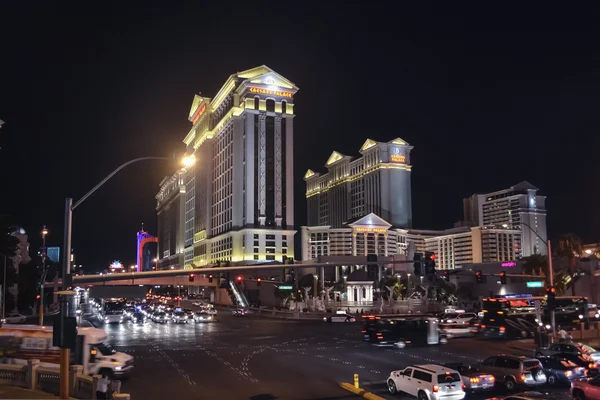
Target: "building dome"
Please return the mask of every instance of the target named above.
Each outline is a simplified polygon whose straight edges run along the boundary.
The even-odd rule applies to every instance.
[[[362,269],[357,269],[349,274],[347,281],[356,282],[366,282],[371,281],[373,280],[369,278],[368,273],[366,270]]]

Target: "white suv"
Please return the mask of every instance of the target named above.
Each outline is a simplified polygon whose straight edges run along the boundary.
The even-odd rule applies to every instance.
[[[440,399],[449,400],[462,400],[465,396],[464,386],[458,371],[443,366],[432,364],[425,365],[414,365],[407,367],[403,370],[392,371],[387,381],[388,389],[391,394],[402,392],[418,397],[419,400],[436,400]]]

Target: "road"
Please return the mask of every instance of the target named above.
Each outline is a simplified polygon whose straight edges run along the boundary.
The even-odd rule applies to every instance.
[[[326,324],[315,321],[280,320],[256,316],[234,317],[222,311],[217,322],[202,324],[177,325],[169,324],[161,325],[150,322],[143,326],[126,324],[105,326],[110,342],[118,350],[135,356],[135,370],[131,378],[124,381],[122,391],[131,394],[133,399],[158,398],[171,399],[250,399],[257,400],[280,399],[346,399],[357,398],[339,387],[339,381],[352,382],[353,374],[358,373],[362,386],[387,398],[385,381],[391,370],[400,369],[410,364],[423,363],[443,363],[457,361],[476,363],[491,355],[501,353],[521,353],[506,347],[506,342],[492,342],[474,339],[457,339],[446,345],[401,349],[374,347],[361,341],[361,324]],[[469,396],[476,400],[486,396]],[[393,399],[404,399],[402,395]]]

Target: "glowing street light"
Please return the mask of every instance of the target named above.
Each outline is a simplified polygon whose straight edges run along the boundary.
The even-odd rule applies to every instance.
[[[191,155],[185,156],[182,161],[183,166],[186,168],[188,168],[194,165],[196,161],[196,159],[194,155],[192,153]]]
[[[586,249],[588,250],[585,250],[585,253],[589,255],[590,255],[594,252],[590,249]]]

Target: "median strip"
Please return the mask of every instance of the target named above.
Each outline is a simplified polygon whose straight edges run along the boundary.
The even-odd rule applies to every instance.
[[[350,392],[355,394],[368,400],[385,400],[385,399],[373,393],[365,391],[365,390],[359,387],[356,387],[352,384],[345,382],[341,382],[340,387]]]

